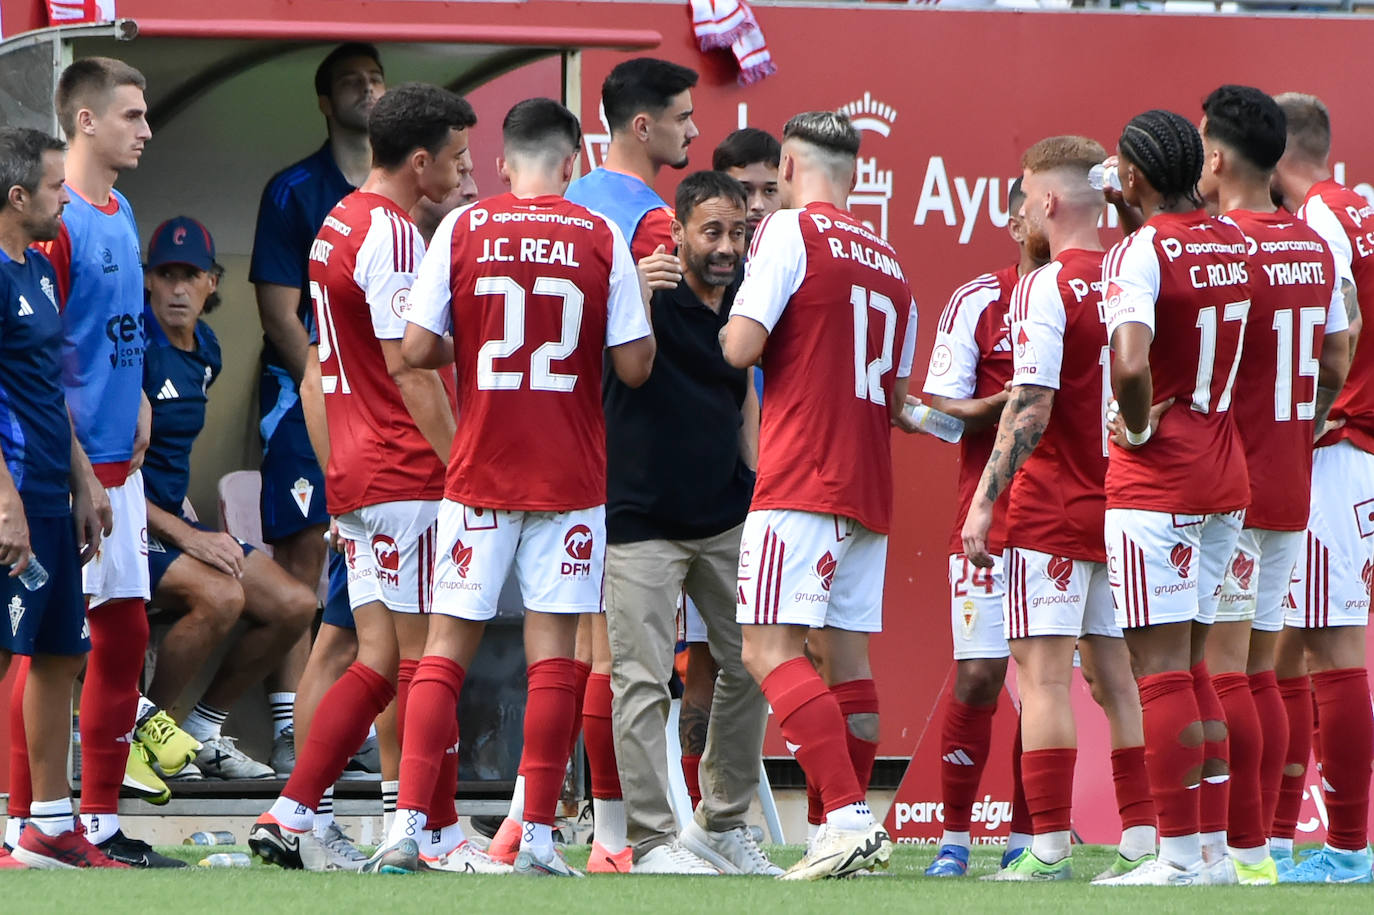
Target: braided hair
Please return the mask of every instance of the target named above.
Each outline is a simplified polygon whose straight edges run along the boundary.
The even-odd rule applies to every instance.
[[[1165,110],[1153,109],[1137,116],[1126,125],[1119,141],[1120,152],[1141,171],[1154,189],[1170,204],[1183,198],[1197,207],[1203,204],[1196,187],[1202,171],[1204,155],[1200,136],[1196,127],[1181,115]]]

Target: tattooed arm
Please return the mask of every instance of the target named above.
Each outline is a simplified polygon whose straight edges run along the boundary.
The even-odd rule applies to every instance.
[[[987,549],[987,538],[991,525],[994,502],[1008,489],[1013,477],[1037,446],[1047,426],[1054,398],[1054,389],[1032,385],[1019,385],[1013,388],[1001,416],[993,449],[970,504],[962,533],[965,554],[974,565],[984,568],[992,567],[992,559]]]

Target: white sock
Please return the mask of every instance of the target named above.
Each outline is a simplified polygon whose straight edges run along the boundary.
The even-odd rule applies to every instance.
[[[108,813],[82,814],[80,818],[85,830],[87,840],[94,845],[98,845],[110,839],[120,828],[119,815]]]
[[[155,713],[160,710],[157,705],[150,700],[145,695],[140,694],[135,719],[136,722],[142,721],[147,713]]]
[[[813,839],[814,839],[819,830],[821,824],[809,823],[808,821],[807,830],[807,839],[809,843]]]
[[[281,795],[273,804],[269,812],[282,826],[296,832],[304,832],[310,830],[314,824],[315,813],[307,806]]]
[[[1227,845],[1226,840],[1226,831],[1202,833],[1200,839],[1202,857],[1203,863],[1211,864],[1225,857]]]
[[[553,854],[552,826],[524,821],[522,825],[522,833],[520,847],[521,851],[528,851],[540,860],[548,860]]]
[[[4,833],[4,844],[12,849],[17,846],[21,832],[26,824],[26,819],[13,816],[8,816]]]
[[[187,716],[181,725],[182,729],[201,742],[220,738],[222,734],[221,728],[228,715],[227,711],[199,702]]]
[[[1195,833],[1190,835],[1169,837],[1161,836],[1159,840],[1159,859],[1180,867],[1191,869],[1198,865],[1202,857],[1200,835]]]
[[[75,826],[71,799],[67,797],[51,801],[35,801],[31,803],[29,820],[33,826],[48,836],[55,837],[73,830]]]
[[[1343,849],[1333,846],[1328,843],[1324,843],[1324,850],[1341,854],[1351,855],[1352,854],[1368,854],[1368,844],[1365,848],[1357,849]]]
[[[373,739],[377,738],[378,734],[375,723],[369,727],[368,737]]]
[[[943,834],[940,842],[940,846],[949,846],[951,845],[961,847],[967,850],[971,848],[971,836],[968,831],[958,832],[953,832],[946,830]]]
[[[1263,862],[1269,855],[1269,850],[1267,844],[1252,848],[1240,848],[1228,846],[1227,850],[1229,854],[1236,862],[1247,865],[1257,865]]]
[[[465,841],[467,837],[460,824],[456,822],[438,829],[425,828],[421,837],[416,838],[422,852],[429,857],[439,857],[449,854]]]
[[[334,810],[334,789],[332,785],[323,795],[314,815],[313,822],[313,829],[317,836],[323,836],[335,821]]]
[[[853,830],[865,828],[873,823],[873,818],[870,810],[866,802],[860,801],[837,809],[826,814],[826,823],[838,829]]]
[[[623,798],[605,799],[593,798],[594,842],[599,843],[609,854],[618,854],[627,847],[626,828],[626,818]]]
[[[1119,854],[1128,861],[1135,861],[1145,855],[1156,853],[1157,831],[1154,826],[1138,825],[1123,829],[1118,847]]]
[[[519,822],[523,820],[526,781],[524,775],[517,775],[512,795],[508,818]]]
[[[422,840],[421,834],[425,827],[427,815],[416,810],[398,809],[387,832],[384,844],[389,845],[396,843],[408,838],[413,839],[418,843]]]
[[[1047,864],[1054,864],[1069,856],[1071,842],[1070,831],[1064,830],[1033,835],[1030,852],[1041,862]]]
[[[1294,840],[1272,837],[1267,841],[1271,852],[1286,851],[1291,856],[1293,848]]]
[[[272,692],[267,694],[273,727],[273,738],[275,739],[287,728],[293,725],[294,716],[294,704],[296,696],[296,692]]]
[[[1010,832],[1007,845],[1008,851],[1017,851],[1028,847],[1031,845],[1033,837],[1029,834],[1016,832]]]

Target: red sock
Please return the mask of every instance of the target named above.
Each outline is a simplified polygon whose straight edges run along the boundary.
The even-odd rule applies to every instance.
[[[998,704],[971,706],[951,697],[942,726],[941,745],[941,791],[944,813],[944,829],[949,832],[969,832],[971,827],[971,811],[987,761],[991,742],[993,718]]]
[[[763,680],[762,689],[780,723],[782,732],[807,776],[808,785],[814,782],[821,797],[824,814],[864,800],[864,793],[859,786],[844,737],[847,729],[837,701],[806,658],[798,657],[779,665]]]
[[[1035,836],[1070,830],[1074,765],[1076,760],[1076,748],[1069,747],[1024,751],[1022,757],[1022,775],[1027,805],[1031,815]]]
[[[1374,759],[1374,719],[1371,715],[1370,696],[1366,669],[1362,667],[1324,671],[1311,676],[1317,698],[1321,722],[1321,771],[1325,788],[1323,795],[1328,816],[1327,844],[1338,850],[1353,851],[1366,849],[1371,763]]]
[[[578,738],[582,732],[582,716],[589,677],[591,673],[591,666],[586,661],[574,660],[575,687],[574,692],[575,706],[572,731],[568,747],[569,760],[576,748]]]
[[[524,725],[524,743],[520,769],[526,775],[524,821],[552,826],[554,822],[557,804],[565,773],[567,733],[571,729],[576,709],[575,702],[576,672],[571,658],[552,658],[530,665],[527,672],[528,689]]]
[[[442,656],[426,655],[419,662],[411,686],[407,709],[407,740],[402,749],[397,808],[422,812],[428,815],[445,757],[457,742],[457,707],[466,671],[454,661]]]
[[[458,724],[456,718],[451,727],[445,750],[440,760],[434,784],[434,791],[429,804],[426,822],[426,829],[440,829],[458,822],[456,803],[459,755],[457,750],[459,737]]]
[[[402,658],[399,662],[397,678],[396,697],[396,722],[397,742],[399,746],[404,746],[404,724],[408,701],[409,691],[419,660],[415,659]]]
[[[16,656],[13,664],[14,676],[12,684],[9,723],[10,744],[9,797],[7,808],[9,817],[28,818],[32,801],[32,787],[23,711],[23,695],[31,658],[24,656]]]
[[[1200,772],[1204,757],[1202,744],[1187,746],[1180,739],[1184,731],[1200,721],[1192,674],[1186,671],[1170,671],[1138,678],[1138,683],[1143,719],[1146,751],[1145,762],[1156,809],[1159,834],[1166,837],[1185,836],[1199,833],[1199,796],[1195,784],[1190,787],[1188,781]]]
[[[1019,717],[1012,747],[1011,763],[1013,782],[1012,815],[1009,826],[1011,832],[1026,835],[1032,835],[1033,825],[1026,799],[1022,768],[1023,747]]]
[[[1261,821],[1266,835],[1271,832],[1277,808],[1289,735],[1288,720],[1275,672],[1271,670],[1251,675],[1249,681],[1262,736],[1262,748],[1260,762]]]
[[[1311,738],[1312,755],[1319,772],[1323,762],[1322,744],[1320,736],[1321,726],[1321,717],[1316,693],[1313,691],[1309,693],[1312,717]]]
[[[830,691],[835,696],[846,722],[845,735],[852,766],[861,789],[865,794],[870,783],[878,746],[877,742],[864,739],[854,734],[849,726],[848,718],[852,715],[870,714],[876,716],[879,712],[879,702],[875,682],[871,678],[844,682],[831,686]]]
[[[681,763],[684,779],[691,803],[692,809],[695,810],[701,801],[701,795],[699,773],[701,755],[682,755]]]
[[[623,798],[615,754],[611,720],[612,692],[609,675],[591,673],[588,679],[582,713],[583,737],[590,770],[593,798],[606,800]]]
[[[117,813],[119,792],[127,765],[130,748],[125,738],[134,727],[149,630],[145,603],[137,598],[107,601],[88,611],[91,646],[82,696],[79,719],[82,745],[82,780],[81,813]]]
[[[1116,749],[1111,752],[1111,763],[1116,798],[1123,830],[1137,826],[1156,827],[1156,818],[1153,798],[1151,794],[1146,766],[1146,748],[1142,745]]]
[[[1288,722],[1288,739],[1283,768],[1296,767],[1302,771],[1296,775],[1282,774],[1278,802],[1270,836],[1290,840],[1294,839],[1306,781],[1306,770],[1312,751],[1312,718],[1311,681],[1307,675],[1299,677],[1279,680],[1278,685]]]
[[[822,798],[818,787],[812,779],[806,778],[807,814],[808,825],[817,826],[821,825],[825,820]]]
[[[1204,776],[1199,789],[1200,829],[1203,833],[1225,832],[1227,825],[1230,799],[1229,758],[1229,743],[1224,731],[1221,740],[1204,740]],[[1226,720],[1225,712],[1217,695],[1205,662],[1200,662],[1191,669],[1196,701],[1204,730],[1210,725],[1214,728],[1218,722],[1225,728]],[[1221,772],[1209,776],[1205,770],[1216,770],[1219,765]]]
[[[1241,671],[1214,675],[1213,683],[1227,720],[1230,766],[1230,795],[1227,818],[1228,845],[1237,848],[1257,848],[1265,844],[1267,825],[1264,819],[1261,795],[1260,766],[1265,740],[1251,691],[1249,678]]]
[[[322,794],[341,776],[349,759],[363,742],[374,720],[395,697],[395,688],[385,677],[356,660],[322,697],[313,720],[304,747],[281,795],[313,810],[317,809]]]

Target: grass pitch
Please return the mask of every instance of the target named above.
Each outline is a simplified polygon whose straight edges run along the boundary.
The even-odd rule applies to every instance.
[[[970,879],[944,880],[924,878],[921,873],[933,856],[933,849],[898,845],[889,870],[881,876],[797,885],[756,878],[594,876],[582,881],[458,875],[375,876],[287,872],[255,862],[250,869],[191,868],[177,871],[0,871],[0,895],[5,911],[159,915],[182,912],[315,913],[402,913],[408,915],[461,911],[492,913],[624,913],[661,915],[723,915],[727,913],[865,915],[881,912],[964,913],[996,912],[1035,913],[1086,911],[1151,915],[1168,912],[1263,913],[1353,912],[1374,909],[1374,889],[1368,886],[1317,886],[1094,889],[1086,883],[1113,860],[1114,848],[1078,845],[1074,852],[1075,879],[1069,883],[988,884],[975,877],[995,871],[1000,853],[994,849],[976,850]],[[246,848],[172,846],[158,849],[195,864],[210,851],[246,851]],[[773,860],[786,867],[801,855],[800,847],[770,847]],[[568,861],[579,867],[586,862],[586,846],[569,848]]]

